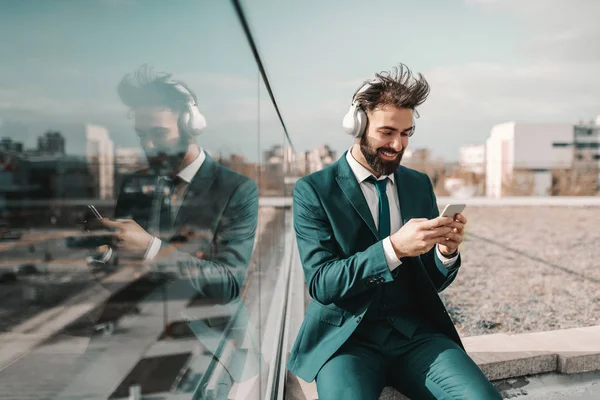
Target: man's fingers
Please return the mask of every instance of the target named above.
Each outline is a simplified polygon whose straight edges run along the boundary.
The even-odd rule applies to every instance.
[[[461,242],[462,244],[462,236],[456,233],[450,232],[443,236],[438,237],[435,239],[439,240],[437,243],[450,246],[453,244],[457,247]]]
[[[463,224],[465,224],[467,223],[467,219],[464,215],[459,213],[460,214],[456,214],[455,219],[456,220]]]
[[[445,217],[439,216],[441,217],[434,218],[430,220],[423,221],[420,225],[420,228],[428,230],[443,226],[452,223],[453,220],[452,217]]]
[[[410,219],[407,223],[407,224],[410,223],[418,223],[426,221],[428,221],[428,219],[426,218],[414,218]]]
[[[116,229],[120,227],[121,223],[117,221],[113,221],[107,218],[106,218],[97,219],[97,221],[101,223],[103,226]]]
[[[452,228],[448,227],[437,227],[439,228],[435,228],[424,231],[423,234],[425,239],[433,239],[439,237],[446,236],[450,233],[452,232]]]
[[[458,229],[459,232],[463,230],[465,225],[466,224],[464,224],[460,222],[455,221],[448,225],[447,226],[454,229]]]

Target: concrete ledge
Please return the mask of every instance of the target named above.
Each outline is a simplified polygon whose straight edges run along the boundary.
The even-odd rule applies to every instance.
[[[487,377],[492,381],[555,372],[566,374],[576,374],[595,371],[600,371],[600,325],[589,327],[511,335],[501,333],[463,338],[463,342],[468,353],[479,366]],[[306,383],[289,372],[286,384],[286,399],[318,400],[315,382]],[[408,399],[391,388],[385,388],[379,400],[403,400]]]
[[[600,354],[596,353],[577,353],[573,352],[573,353],[558,354],[557,371],[564,374],[573,374],[597,371],[600,371]]]
[[[464,338],[463,342],[467,351],[491,380],[496,380],[556,371],[561,373],[570,374],[588,372],[600,370],[600,326],[588,327],[513,335],[497,334]]]
[[[469,354],[481,369],[486,376],[491,380],[497,380],[535,374],[555,371],[557,367],[557,354],[537,352],[503,352],[501,353],[471,353]]]

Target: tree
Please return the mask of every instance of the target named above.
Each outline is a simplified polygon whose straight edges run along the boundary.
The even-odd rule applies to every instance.
[[[573,168],[569,169],[556,169],[552,171],[552,186],[549,193],[554,196],[593,196],[597,195],[598,191],[597,183],[598,179],[598,172],[597,168]]]
[[[534,195],[535,189],[535,182],[533,173],[529,171],[515,171],[503,181],[502,188],[502,196],[530,196]]]

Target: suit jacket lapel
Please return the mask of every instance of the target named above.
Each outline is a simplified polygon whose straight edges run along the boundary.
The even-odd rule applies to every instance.
[[[215,178],[215,161],[206,153],[206,158],[198,171],[190,183],[178,213],[176,217],[174,227],[180,227],[181,222],[189,211],[194,209],[195,205],[198,203],[198,199],[202,198],[211,186]]]
[[[346,159],[346,154],[345,152],[338,162],[338,176],[336,176],[336,180],[341,189],[348,200],[370,229],[377,239],[379,236],[374,221],[367,203],[361,190],[359,184]]]
[[[406,224],[409,220],[413,218],[417,218],[416,212],[418,211],[418,207],[415,207],[411,198],[410,194],[415,188],[412,187],[411,182],[404,179],[405,173],[404,168],[402,165],[395,174],[396,188],[397,190],[400,208],[400,212],[402,220],[402,225]]]

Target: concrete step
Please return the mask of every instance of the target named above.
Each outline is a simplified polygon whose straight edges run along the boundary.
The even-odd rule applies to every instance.
[[[553,373],[573,375],[596,371],[600,371],[600,326],[511,335],[505,334],[494,334],[463,338],[463,342],[468,353],[491,381],[497,381],[520,377]],[[293,400],[318,400],[315,382],[308,383],[288,372],[286,387],[286,399]],[[383,392],[380,399],[391,400],[408,399],[393,389],[388,387]]]

